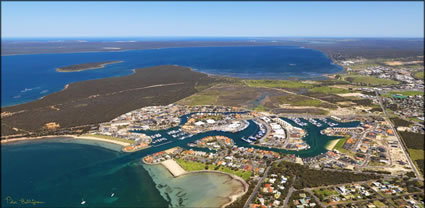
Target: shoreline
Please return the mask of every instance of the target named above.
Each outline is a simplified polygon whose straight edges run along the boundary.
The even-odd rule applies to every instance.
[[[128,143],[117,141],[99,138],[97,137],[84,136],[68,135],[47,135],[49,136],[31,137],[26,137],[7,139],[2,139],[1,141],[1,145],[14,142],[21,141],[39,140],[44,139],[49,139],[61,137],[65,137],[75,139],[89,140],[96,141],[106,142],[115,144],[119,145],[123,147],[131,145]]]
[[[291,80],[296,81],[317,80],[330,79],[329,76],[344,73],[344,68],[341,72],[329,73],[319,75],[305,76],[290,76],[280,75],[278,79],[273,76],[260,77],[254,76],[238,76],[232,73],[218,73],[204,72],[195,68],[191,67],[178,65],[174,64],[164,64],[155,66],[164,66],[169,65],[189,68],[191,71],[199,73],[205,74],[210,77],[225,78],[232,78],[246,80]],[[47,96],[57,93],[61,92],[67,89],[71,84],[90,80],[77,81],[65,84],[64,88],[58,91],[50,92],[43,96],[37,99],[16,104],[1,106],[1,108],[13,107],[43,99]],[[100,69],[105,67],[110,64],[115,64],[125,62],[121,60],[119,61],[112,61],[109,63],[105,63],[98,67],[94,67],[85,69],[74,70],[68,71],[69,70],[61,71],[61,67],[56,68],[56,72],[77,72],[96,69]],[[120,51],[90,51],[90,53],[111,52],[122,52],[136,50],[145,50],[164,49],[168,49],[168,46],[163,48],[141,49],[132,49]],[[137,69],[143,69],[147,67],[140,68],[132,69],[132,73],[124,75],[91,79],[93,80],[100,79],[104,79],[118,77],[130,76],[136,73]],[[31,55],[39,55],[37,54],[17,54],[15,55],[1,55],[4,56],[8,56]],[[250,45],[245,46],[222,46],[225,47],[253,47]],[[67,52],[63,54],[85,53],[87,52]],[[305,49],[315,50],[322,53],[327,54],[323,51],[318,50],[311,48],[307,48]],[[60,53],[39,53],[42,54],[62,54]],[[201,47],[216,47],[214,46],[198,46]],[[185,47],[169,47],[172,48],[187,48]],[[334,64],[340,66],[334,60],[333,62]],[[260,48],[265,46],[259,45]]]
[[[142,160],[145,164],[150,165],[161,165],[166,168],[171,175],[175,178],[191,174],[204,173],[213,173],[220,174],[228,176],[231,180],[235,180],[240,182],[243,186],[243,190],[242,191],[238,191],[226,197],[229,201],[219,207],[223,208],[231,204],[235,201],[242,196],[247,193],[249,186],[245,180],[238,176],[229,173],[213,170],[188,171],[184,170],[174,159],[170,159],[161,162],[157,164],[150,164],[146,163]],[[165,164],[163,163],[166,162]]]
[[[327,151],[332,151],[336,145],[339,141],[341,139],[334,139],[336,140],[331,140],[325,147],[325,149],[329,150]]]
[[[238,176],[228,173],[219,171],[211,170],[200,170],[198,171],[192,171],[179,175],[182,176],[191,174],[202,173],[213,173],[222,174],[228,176],[233,180],[239,181],[242,184],[243,188],[242,192],[239,191],[235,193],[233,193],[229,196],[227,197],[229,200],[230,201],[220,206],[222,208],[224,208],[229,205],[236,201],[236,200],[242,196],[247,193],[249,186],[245,180]]]
[[[69,70],[61,68],[56,68],[56,71],[59,72],[77,72],[89,70],[100,69],[104,68],[108,65],[113,64],[122,63],[125,61],[111,61],[109,62],[100,64],[96,66],[90,67],[74,70]],[[76,65],[72,65],[70,66],[74,66]],[[68,67],[70,67],[69,65]]]

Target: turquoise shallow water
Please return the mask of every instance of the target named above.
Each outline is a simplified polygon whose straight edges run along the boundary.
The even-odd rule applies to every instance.
[[[250,120],[250,125],[244,130],[235,134],[223,132],[206,132],[183,140],[179,140],[170,138],[172,142],[167,144],[132,153],[126,153],[115,151],[120,148],[116,145],[87,141],[77,141],[64,138],[40,140],[7,144],[1,146],[2,162],[1,194],[3,206],[9,205],[4,199],[9,196],[17,200],[21,198],[32,199],[45,202],[42,207],[61,207],[65,206],[79,207],[82,199],[87,201],[87,206],[108,207],[166,207],[170,205],[181,204],[191,206],[201,205],[211,199],[220,199],[217,193],[225,194],[223,190],[228,186],[218,185],[225,179],[217,176],[198,175],[191,177],[183,177],[176,180],[171,180],[171,176],[161,167],[150,167],[143,166],[140,160],[143,156],[178,146],[188,148],[186,144],[209,135],[224,135],[234,139],[236,145],[249,147],[249,144],[240,139],[243,136],[247,137],[256,133],[259,128]],[[336,137],[328,137],[319,133],[326,125],[320,128],[309,124],[305,129],[309,132],[305,140],[312,148],[308,150],[298,152],[264,148],[259,148],[288,153],[293,153],[301,157],[310,157],[326,152],[325,145]],[[348,123],[340,123],[340,126],[357,126],[360,122],[350,122]],[[203,196],[212,196],[206,200],[198,200]],[[112,192],[116,193],[114,197],[110,197]],[[202,191],[204,187],[208,187],[207,191]],[[158,183],[165,187],[159,188]]]
[[[48,94],[62,90],[66,84],[79,81],[96,79],[117,76],[131,75],[133,69],[168,64],[172,64],[190,67],[198,71],[211,74],[224,75],[247,78],[287,79],[291,77],[306,78],[318,77],[324,74],[340,72],[343,68],[336,65],[322,52],[315,50],[297,47],[269,46],[257,46],[255,47],[210,47],[176,48],[111,52],[76,53],[64,54],[44,54],[30,55],[2,56],[1,69],[1,85],[2,89],[1,98],[1,105],[6,106],[20,104],[38,99]],[[56,68],[70,65],[94,62],[109,61],[122,60],[122,63],[108,65],[102,69],[68,73],[56,72]]]
[[[228,196],[233,194],[239,190],[243,190],[243,184],[237,181],[233,180],[228,176],[224,174],[214,173],[196,173],[184,175],[175,178],[170,174],[166,168],[161,165],[144,165],[145,168],[151,176],[162,196],[167,199],[172,207],[218,207],[228,202],[229,201]]]

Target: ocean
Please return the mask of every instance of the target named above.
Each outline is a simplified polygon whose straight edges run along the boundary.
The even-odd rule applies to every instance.
[[[1,71],[1,107],[20,104],[36,100],[49,94],[62,90],[66,84],[80,81],[98,79],[110,77],[130,75],[133,69],[170,64],[190,67],[197,71],[204,72],[210,74],[230,76],[253,79],[289,79],[293,78],[304,79],[312,79],[319,78],[323,75],[340,72],[342,67],[334,64],[324,53],[316,50],[292,46],[243,46],[239,47],[208,47],[172,48],[126,51],[118,52],[96,52],[84,53],[50,54],[22,55],[2,56]],[[57,72],[55,68],[78,64],[107,61],[114,61],[120,60],[125,62],[108,65],[104,68],[100,69],[66,73]]]

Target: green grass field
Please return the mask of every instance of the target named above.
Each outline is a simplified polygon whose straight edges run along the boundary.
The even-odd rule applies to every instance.
[[[312,88],[314,85],[306,83],[304,83],[300,81],[279,80],[245,80],[245,82],[248,86],[253,87],[258,87],[277,88]]]
[[[383,95],[385,97],[391,97],[391,95],[394,95],[399,94],[405,96],[409,96],[422,95],[423,97],[424,93],[423,91],[391,91]]]
[[[282,96],[278,97],[279,103],[284,104],[289,104],[293,106],[314,106],[316,107],[324,105],[323,104],[324,103],[319,100],[314,99],[302,96],[294,95],[288,95],[286,96]]]
[[[371,76],[352,75],[347,75],[349,76],[344,76],[344,80],[346,80],[352,83],[359,84],[363,84],[373,86],[388,85],[392,85],[400,83],[397,81],[385,79],[383,79]]]
[[[192,171],[205,170],[205,164],[197,162],[193,162],[187,161],[180,159],[176,159],[176,161],[184,170],[188,171]],[[209,170],[210,168],[214,169],[215,167],[214,165],[210,165]]]
[[[414,75],[415,78],[420,79],[424,79],[424,71],[418,71],[420,72],[416,72]]]
[[[424,160],[424,153],[425,153],[423,149],[416,149],[408,148],[408,151],[410,156],[412,160]]]
[[[374,203],[373,204],[377,207],[379,208],[383,207],[387,207],[388,206],[383,203],[383,202],[376,200],[372,202]]]
[[[91,134],[84,134],[81,136],[88,136],[100,138],[111,140],[120,141],[120,142],[124,142],[132,144],[135,144],[135,141],[133,140],[129,140],[121,138],[114,137],[110,136],[103,135]]]
[[[268,108],[263,105],[258,105],[258,106],[254,108],[254,110],[260,112],[264,112],[268,110]]]
[[[356,63],[349,66],[351,69],[356,70],[361,70],[365,69],[369,67],[373,67],[380,66],[380,64],[376,63],[379,61],[375,60],[371,59],[372,60],[369,60],[363,63]]]
[[[350,91],[346,89],[340,88],[330,87],[326,86],[322,86],[320,87],[315,87],[308,90],[310,92],[321,93],[332,94],[336,94],[349,93]]]
[[[343,139],[339,139],[339,140],[335,146],[334,145],[334,149],[338,149],[336,150],[341,149],[342,149],[342,147],[345,143],[348,138],[341,138]]]
[[[416,149],[408,148],[408,151],[411,158],[414,162],[416,167],[419,169],[423,176],[424,172],[424,167],[423,163],[424,159],[424,153],[425,153],[423,149]]]
[[[341,138],[336,145],[335,144],[334,150],[337,150],[342,153],[351,155],[354,154],[350,151],[343,148],[343,146],[347,140],[348,139],[346,136],[345,138]]]
[[[218,97],[218,92],[217,95],[214,91],[214,93],[209,92],[209,94],[204,94],[204,92],[201,92],[201,93],[193,95],[193,96],[186,98],[185,99],[185,104],[188,105],[212,105],[216,104]]]
[[[334,190],[326,189],[325,188],[322,192],[320,189],[316,189],[315,191],[314,189],[314,194],[318,197],[323,199],[324,198],[329,197],[327,196],[338,195],[338,192]]]
[[[187,161],[180,159],[176,159],[176,161],[181,167],[187,171],[192,171],[205,170],[206,164],[201,163],[197,162]],[[223,172],[239,176],[245,180],[247,180],[251,177],[252,173],[252,172],[249,171],[239,170],[236,171],[231,169],[227,167],[220,166],[217,170]],[[216,170],[214,169],[218,166],[212,164],[210,165],[208,165],[208,170]]]

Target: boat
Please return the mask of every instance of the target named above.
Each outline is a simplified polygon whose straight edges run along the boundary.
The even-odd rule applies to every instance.
[[[249,142],[247,143],[251,143],[253,142],[247,139],[245,139],[245,137],[240,138],[244,141]]]
[[[84,205],[86,202],[87,201],[82,200],[81,204]]]
[[[111,197],[114,197],[115,193],[113,193],[112,192]]]
[[[252,136],[251,135],[248,139],[252,141],[256,141],[258,139],[256,138]]]

